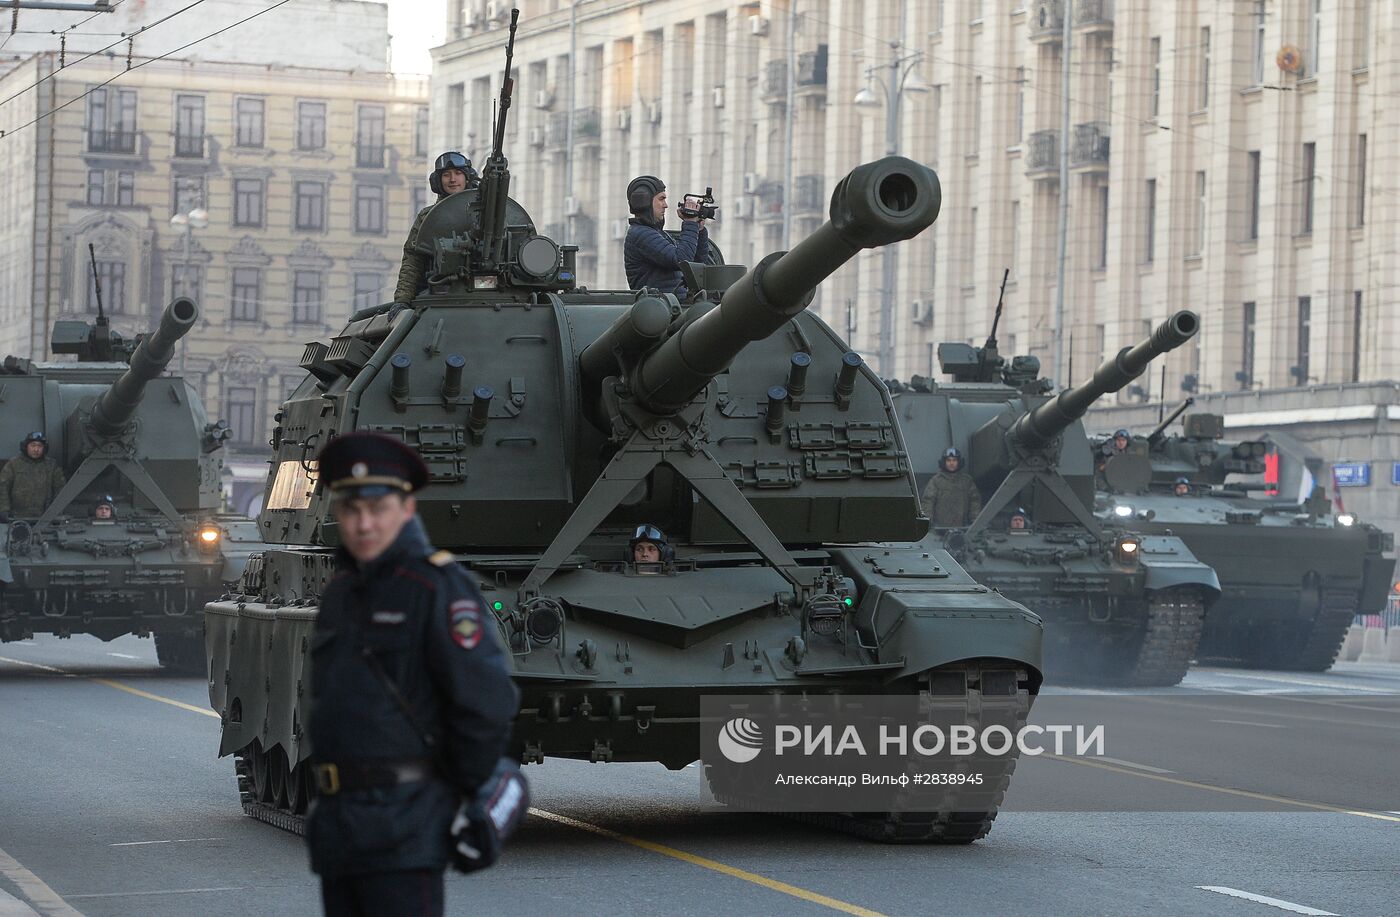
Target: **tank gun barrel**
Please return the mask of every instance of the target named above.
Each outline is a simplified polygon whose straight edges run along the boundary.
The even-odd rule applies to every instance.
[[[146,384],[160,375],[174,356],[174,344],[191,330],[200,312],[192,299],[178,297],[167,306],[154,333],[143,339],[132,355],[129,368],[111,384],[97,402],[92,412],[90,426],[94,433],[102,437],[117,437],[130,420],[140,403]]]
[[[1158,326],[1148,339],[1131,348],[1124,348],[1118,354],[1101,364],[1088,382],[1066,389],[1053,399],[1039,406],[1019,419],[1011,429],[1010,434],[1025,448],[1040,448],[1052,441],[1103,395],[1120,390],[1141,374],[1152,359],[1180,346],[1195,335],[1199,329],[1199,317],[1193,312],[1183,309]]]
[[[819,283],[863,249],[878,247],[914,237],[934,222],[940,209],[941,189],[934,171],[905,157],[891,156],[857,167],[837,184],[831,199],[830,220],[788,251],[768,255],[726,291],[720,303],[667,338],[663,344],[643,357],[635,376],[634,392],[643,405],[657,412],[670,412],[684,406],[726,368],[747,344],[767,337],[809,306]]]

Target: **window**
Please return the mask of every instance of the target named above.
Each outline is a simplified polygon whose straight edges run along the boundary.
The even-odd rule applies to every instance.
[[[176,96],[175,141],[175,157],[203,158],[204,154],[205,112],[205,100],[203,96],[182,94]]]
[[[116,206],[129,207],[134,205],[134,172],[128,171],[119,171],[116,176],[115,201]]]
[[[231,433],[230,439],[234,444],[246,446],[258,445],[259,433],[257,419],[257,391],[254,387],[231,386],[226,389],[225,414]]]
[[[1310,0],[1310,46],[1308,50],[1308,58],[1305,76],[1315,77],[1320,69],[1321,50],[1322,6],[1321,0]]]
[[[234,192],[235,204],[234,227],[259,227],[263,226],[264,183],[262,179],[248,178],[234,179]]]
[[[1200,91],[1198,107],[1202,110],[1207,109],[1209,101],[1211,54],[1211,32],[1210,27],[1201,27],[1200,32]]]
[[[205,183],[203,175],[177,175],[173,176],[172,187],[172,215],[180,213],[186,213],[203,203]]]
[[[1099,234],[1097,250],[1096,267],[1102,269],[1107,268],[1110,217],[1109,204],[1109,186],[1105,184],[1098,187],[1098,202]]]
[[[326,186],[324,182],[314,181],[296,181],[294,189],[295,205],[295,229],[299,231],[323,231],[325,227]]]
[[[968,286],[975,285],[977,274],[976,262],[978,218],[978,206],[969,208],[969,228],[966,243],[965,266],[969,273],[964,282]]]
[[[230,301],[231,317],[233,321],[258,321],[260,317],[260,299],[261,269],[254,267],[233,267],[232,272],[232,280]]]
[[[458,145],[464,137],[465,95],[465,83],[456,83],[448,86],[446,113],[446,130],[444,136],[444,141],[449,147]]]
[[[1250,301],[1243,303],[1242,313],[1241,366],[1237,379],[1240,383],[1241,390],[1249,390],[1252,386],[1254,375],[1256,320],[1256,302]]]
[[[385,232],[384,217],[384,202],[385,188],[380,185],[357,185],[355,189],[355,231],[363,233],[381,233]]]
[[[265,104],[262,98],[240,97],[235,100],[235,145],[239,147],[260,148],[264,143],[264,114]]]
[[[88,170],[86,200],[87,204],[94,206],[102,206],[105,202],[105,174],[103,170]]]
[[[1301,174],[1299,231],[1302,235],[1311,233],[1313,228],[1314,208],[1315,150],[1315,143],[1309,142],[1303,144],[1301,168]]]
[[[320,324],[322,320],[323,276],[319,270],[295,270],[294,274],[292,304],[292,321],[297,324]]]
[[[1363,133],[1357,136],[1356,169],[1356,179],[1355,184],[1356,198],[1355,202],[1356,216],[1355,226],[1364,226],[1366,218],[1367,147],[1367,134]]]
[[[981,122],[983,91],[983,78],[979,75],[974,79],[972,106],[970,114],[971,122],[971,145],[968,153],[976,156],[979,151],[981,135]]]
[[[1264,79],[1266,50],[1265,39],[1266,13],[1265,0],[1254,0],[1254,49],[1253,72],[1253,85],[1257,86],[1262,84]]]
[[[1261,156],[1260,151],[1248,151],[1248,199],[1247,216],[1248,222],[1246,238],[1250,240],[1259,239],[1260,208],[1261,200]]]
[[[1159,116],[1160,106],[1161,72],[1161,37],[1153,37],[1150,41],[1150,58],[1152,70],[1149,112],[1149,117],[1155,118]]]
[[[1311,304],[1309,296],[1299,296],[1298,300],[1297,321],[1297,342],[1296,361],[1292,371],[1295,378],[1295,384],[1301,386],[1306,385],[1309,381],[1310,339],[1311,322],[1310,320]]]
[[[429,134],[429,107],[420,105],[415,112],[414,133],[414,155],[419,158],[428,156]]]
[[[1153,262],[1155,255],[1155,224],[1157,183],[1156,179],[1148,179],[1146,183],[1145,204],[1145,233],[1143,261],[1147,263]]]
[[[357,310],[364,307],[380,304],[383,279],[381,274],[374,272],[355,272],[353,279],[353,288],[354,308]]]
[[[357,113],[356,162],[357,168],[382,168],[385,164],[385,110],[383,106],[373,105],[360,105]]]
[[[1362,344],[1363,291],[1357,289],[1354,293],[1352,324],[1352,364],[1350,381],[1357,383],[1360,379]]]
[[[87,121],[88,150],[94,152],[135,153],[137,96],[135,90],[106,87],[93,88],[88,97]]]
[[[296,142],[298,150],[306,151],[321,150],[325,148],[326,138],[327,107],[325,102],[299,101],[297,107],[297,133]]]
[[[126,265],[125,261],[109,260],[98,258],[96,262],[96,279],[100,284],[102,293],[101,298],[105,314],[123,314],[127,311],[126,280]],[[87,312],[97,313],[97,297],[89,267],[86,287],[87,291]]]
[[[1026,67],[1017,67],[1015,80],[1016,86],[1016,92],[1014,114],[1014,128],[1013,143],[1019,143],[1023,140],[1024,133]]]
[[[1197,171],[1195,176],[1196,196],[1195,208],[1196,212],[1195,229],[1193,241],[1194,248],[1192,253],[1199,256],[1205,248],[1206,223],[1208,202],[1206,197],[1207,181],[1206,171]]]

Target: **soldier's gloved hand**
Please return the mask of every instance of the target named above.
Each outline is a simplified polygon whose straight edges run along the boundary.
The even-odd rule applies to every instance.
[[[529,806],[528,786],[516,763],[503,757],[490,778],[469,798],[463,800],[449,829],[453,842],[453,866],[461,872],[471,872],[489,867],[499,859],[505,842],[515,831]]]
[[[388,311],[388,317],[391,322],[403,310],[411,308],[409,304],[401,302],[394,302]]]

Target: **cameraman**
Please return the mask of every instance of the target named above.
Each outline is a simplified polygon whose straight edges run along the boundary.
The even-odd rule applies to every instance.
[[[645,175],[632,179],[627,188],[628,207],[633,214],[624,246],[624,262],[629,289],[653,288],[684,299],[688,294],[679,266],[685,261],[706,262],[709,253],[708,234],[702,217],[681,214],[682,227],[678,238],[673,238],[663,230],[667,209],[667,198],[665,184],[656,176]]]

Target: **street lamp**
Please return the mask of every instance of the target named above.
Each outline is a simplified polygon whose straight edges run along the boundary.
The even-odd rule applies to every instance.
[[[183,231],[184,241],[183,267],[184,271],[184,286],[188,289],[191,285],[192,237],[193,230],[206,228],[209,223],[207,210],[200,204],[195,184],[186,184],[185,188],[189,195],[187,199],[191,209],[175,213],[168,222],[172,228]],[[180,372],[185,372],[186,340],[182,337],[180,355]]]
[[[866,84],[853,98],[853,104],[860,115],[872,115],[883,104],[886,112],[885,135],[885,156],[897,154],[900,108],[901,99],[906,94],[926,93],[929,86],[917,75],[917,69],[924,57],[923,51],[901,55],[901,44],[898,40],[889,42],[891,57],[889,64],[878,68],[888,73],[881,76],[875,67],[868,67],[865,72]],[[897,268],[897,252],[894,246],[882,247],[883,273],[879,341],[880,374],[892,378],[895,374],[893,330]],[[879,85],[880,95],[873,90]]]

